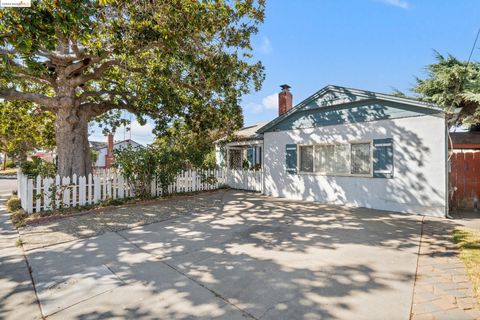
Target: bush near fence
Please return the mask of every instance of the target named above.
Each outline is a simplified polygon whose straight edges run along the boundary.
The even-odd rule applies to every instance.
[[[92,206],[110,200],[135,198],[135,191],[125,178],[112,170],[96,170],[95,174],[81,177],[75,176],[61,178],[58,174],[55,178],[41,177],[31,178],[24,175],[19,171],[17,176],[18,180],[18,192],[22,208],[28,213],[50,211],[59,209]],[[262,191],[262,171],[244,170],[214,169],[216,170],[187,170],[179,173],[167,189],[167,193],[184,193],[219,189],[222,185],[237,189],[256,191]],[[163,196],[162,187],[155,179],[151,184],[151,197]]]

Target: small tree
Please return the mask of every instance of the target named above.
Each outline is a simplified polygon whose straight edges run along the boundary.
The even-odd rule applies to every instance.
[[[19,160],[26,160],[28,152],[40,148],[49,150],[53,149],[55,145],[54,122],[55,118],[52,113],[41,111],[39,107],[31,103],[18,101],[0,101],[0,151],[4,154]]]
[[[114,167],[118,169],[119,173],[124,176],[127,180],[130,186],[134,191],[136,196],[142,198],[148,198],[150,195],[150,188],[151,182],[157,174],[157,155],[151,147],[143,148],[133,148],[129,145],[128,147],[115,150],[114,149],[115,159]]]
[[[240,117],[235,121],[231,121],[222,123],[221,119],[214,125],[208,128],[199,129],[182,121],[178,121],[163,134],[156,139],[154,146],[163,153],[169,153],[178,155],[178,160],[184,168],[190,167],[207,169],[215,167],[214,141],[225,135],[228,132],[240,127],[242,122]]]
[[[458,124],[469,126],[480,123],[480,63],[461,61],[450,55],[444,56],[436,52],[436,62],[427,66],[427,77],[424,79],[417,78],[417,82],[413,90],[420,95],[421,100],[435,103],[444,108],[446,112],[454,112],[456,108],[462,108],[458,120]]]

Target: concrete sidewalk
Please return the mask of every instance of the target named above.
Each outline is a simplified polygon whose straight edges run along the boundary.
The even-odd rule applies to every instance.
[[[5,319],[12,320],[19,319],[23,320],[32,319],[42,319],[40,308],[36,298],[35,293],[29,273],[28,268],[22,249],[16,246],[16,242],[18,238],[18,234],[11,222],[8,214],[5,209],[4,203],[6,199],[0,197],[0,319]]]

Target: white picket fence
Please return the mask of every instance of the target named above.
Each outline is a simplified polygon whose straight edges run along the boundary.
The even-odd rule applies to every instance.
[[[28,213],[48,211],[60,208],[79,207],[97,204],[108,199],[121,199],[135,197],[134,191],[123,176],[109,170],[104,170],[94,175],[90,174],[86,177],[79,177],[75,175],[68,177],[43,178],[43,177],[30,178],[24,175],[19,171],[17,178],[18,186],[18,192],[22,208]],[[167,193],[184,193],[217,189],[221,186],[228,186],[235,189],[255,191],[262,191],[262,171],[234,170],[219,169],[217,170],[189,170],[180,172],[167,189]],[[161,196],[163,192],[161,186],[156,180],[151,183],[151,196],[156,197]]]
[[[252,170],[232,169],[228,169],[226,175],[226,180],[225,184],[229,186],[230,188],[243,190],[258,191],[263,192],[263,171],[259,170]]]

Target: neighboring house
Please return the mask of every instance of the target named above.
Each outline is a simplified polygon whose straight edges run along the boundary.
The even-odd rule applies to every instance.
[[[263,151],[263,192],[268,195],[286,198],[356,206],[400,212],[408,212],[436,216],[446,216],[448,209],[447,174],[447,126],[445,113],[434,105],[407,98],[331,85],[322,89],[292,108],[292,95],[285,84],[279,94],[279,116],[256,131],[256,139]]]
[[[113,150],[121,149],[130,146],[134,148],[143,147],[142,145],[132,140],[128,139],[127,140],[114,142],[113,135],[108,135],[107,142],[90,141],[90,145],[91,149],[98,153],[98,157],[96,163],[95,161],[94,167],[101,168],[106,168],[110,167],[114,159]]]
[[[55,162],[56,154],[54,151],[49,151],[51,152],[45,151],[36,151],[33,155],[33,156],[41,159],[48,162]]]
[[[450,200],[450,207],[463,208],[477,208],[480,196],[480,132],[450,132],[450,165],[449,180]]]

